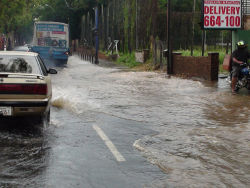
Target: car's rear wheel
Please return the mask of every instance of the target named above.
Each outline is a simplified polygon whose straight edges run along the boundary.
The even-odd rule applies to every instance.
[[[47,127],[49,125],[50,121],[50,110],[47,112],[46,112],[42,115],[35,118],[37,121],[36,122],[40,125],[44,127]]]
[[[50,108],[49,111],[44,114],[42,118],[43,126],[45,126],[45,127],[49,125],[50,121]]]
[[[247,89],[250,90],[250,83],[247,84]]]

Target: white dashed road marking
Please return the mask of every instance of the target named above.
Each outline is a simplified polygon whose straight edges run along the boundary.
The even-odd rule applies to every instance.
[[[102,130],[101,128],[96,125],[93,125],[93,128],[104,142],[105,142],[106,145],[114,156],[118,162],[122,162],[126,161],[125,159],[117,149],[115,146]]]

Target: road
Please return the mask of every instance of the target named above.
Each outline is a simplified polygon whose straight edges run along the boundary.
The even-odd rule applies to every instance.
[[[58,105],[67,105],[67,102],[58,100],[57,92],[55,91],[54,107],[52,107],[51,123],[49,127],[44,128],[28,119],[2,120],[0,130],[0,146],[1,150],[0,161],[0,187],[108,187],[138,187],[151,186],[152,182],[157,179],[162,178],[164,175],[158,167],[151,164],[133,146],[134,141],[146,135],[155,133],[143,123],[116,117],[108,114],[86,110],[85,112],[79,114],[66,107],[61,107],[57,108]],[[59,85],[60,79],[53,82],[54,86]],[[63,72],[62,67],[57,67],[59,71]],[[67,95],[65,100],[69,100]]]
[[[248,91],[243,91],[237,96],[231,95],[229,86],[224,79],[215,83],[166,77],[164,73],[142,72],[129,71],[119,67],[106,67],[98,66],[82,61],[77,56],[71,56],[66,67],[57,67],[59,73],[53,76],[53,96],[51,118],[51,124],[47,127],[42,127],[28,120],[1,121],[0,136],[0,187],[87,187],[94,188],[105,187],[109,188],[114,187],[225,187],[247,187],[250,183],[250,159],[249,138],[248,134],[250,130],[249,120],[250,104]]]

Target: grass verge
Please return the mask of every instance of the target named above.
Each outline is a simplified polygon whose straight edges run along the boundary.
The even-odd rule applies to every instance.
[[[116,64],[123,65],[133,69],[147,71],[151,71],[155,70],[155,68],[152,62],[152,58],[148,59],[147,62],[143,63],[136,62],[135,58],[135,54],[134,52],[130,54],[128,53],[122,54],[124,53],[119,54],[119,58],[117,59]],[[226,54],[226,51],[224,50],[215,50],[210,52],[218,52],[219,54],[219,73],[227,73],[227,71],[223,70],[223,68],[222,66],[224,58]],[[191,56],[191,54],[190,50],[179,50],[176,52],[181,52],[183,56]],[[195,57],[201,56],[201,50],[194,50],[193,55]],[[208,56],[208,52],[207,52],[203,55]]]
[[[116,63],[120,65],[124,65],[130,68],[133,68],[138,66],[142,64],[137,62],[136,62],[135,58],[135,54],[134,52],[130,54],[129,53],[127,54],[119,54],[119,58],[117,59]]]

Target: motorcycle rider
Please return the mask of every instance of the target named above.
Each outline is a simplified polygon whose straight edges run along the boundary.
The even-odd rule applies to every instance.
[[[242,69],[241,64],[247,63],[249,58],[250,58],[250,53],[248,51],[247,46],[244,41],[239,41],[237,44],[237,49],[233,52],[232,57],[232,81],[231,85],[232,89],[232,93],[236,93],[236,86],[241,69]]]

